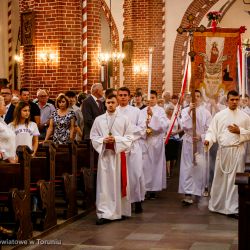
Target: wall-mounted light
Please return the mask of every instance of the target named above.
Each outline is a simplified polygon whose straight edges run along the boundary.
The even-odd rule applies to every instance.
[[[146,74],[148,70],[147,71],[147,66],[138,64],[137,64],[135,65],[134,66],[134,73],[137,74]]]
[[[17,54],[15,55],[14,56],[14,61],[18,63],[21,63],[23,60],[22,56]]]
[[[58,58],[57,54],[52,52],[41,52],[39,55],[40,60],[45,63],[50,63],[57,62]]]

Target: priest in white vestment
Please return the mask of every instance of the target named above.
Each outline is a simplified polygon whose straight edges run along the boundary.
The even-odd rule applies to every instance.
[[[181,158],[180,166],[179,187],[178,193],[185,194],[185,199],[182,200],[183,205],[189,205],[193,204],[192,195],[201,196],[204,191],[204,187],[205,181],[207,177],[206,175],[205,166],[196,165],[193,161],[193,140],[196,140],[197,146],[197,152],[201,158],[204,154],[203,145],[205,134],[211,121],[211,115],[209,111],[202,105],[202,96],[200,90],[195,90],[195,103],[192,103],[187,107],[182,110],[180,123],[184,131]],[[196,107],[196,136],[194,139],[193,134],[192,110]]]
[[[250,117],[242,111],[238,109],[239,99],[239,94],[235,91],[229,91],[227,96],[228,108],[217,113],[214,117],[210,125],[206,135],[204,145],[209,148],[214,142],[218,142],[219,146],[217,153],[215,168],[214,178],[211,189],[211,197],[209,203],[209,210],[229,215],[233,215],[238,213],[238,187],[234,184],[236,173],[239,172],[244,172],[246,147],[246,143],[245,142],[250,140]]]
[[[107,109],[106,113],[96,118],[92,127],[90,134],[90,138],[95,149],[99,154],[98,162],[97,179],[96,204],[97,214],[98,219],[96,224],[100,225],[108,222],[112,220],[120,219],[124,216],[131,216],[131,208],[129,190],[129,182],[127,176],[127,172],[125,156],[124,152],[130,149],[133,139],[133,132],[129,119],[116,111],[117,104],[117,100],[115,95],[112,94],[106,98],[106,105]]]
[[[141,141],[143,156],[143,167],[145,182],[146,191],[148,191],[151,199],[155,198],[155,191],[160,191],[166,188],[166,170],[165,147],[165,143],[164,139],[169,123],[163,108],[157,105],[157,91],[151,90],[149,106],[140,111],[142,112],[141,118],[144,122],[144,135]]]
[[[134,137],[132,145],[129,152],[126,155],[128,171],[129,176],[130,194],[131,203],[135,203],[135,213],[142,213],[142,206],[141,202],[145,199],[145,184],[143,171],[142,158],[142,151],[141,146],[139,140],[142,136],[145,128],[139,124],[141,111],[137,108],[129,105],[130,94],[130,90],[126,87],[122,87],[118,89],[117,97],[119,105],[117,109],[119,113],[126,116],[130,121],[133,128],[133,133]]]

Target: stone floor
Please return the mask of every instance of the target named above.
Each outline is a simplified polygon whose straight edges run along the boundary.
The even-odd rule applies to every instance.
[[[25,249],[74,249],[107,250],[111,249],[146,250],[161,250],[166,249],[177,250],[234,250],[238,249],[237,240],[237,220],[218,214],[209,212],[205,206],[206,202],[205,198],[199,203],[195,203],[189,207],[183,207],[180,201],[182,197],[177,193],[178,175],[168,181],[168,190],[160,193],[156,200],[146,200],[143,205],[145,213],[138,215],[133,214],[131,218],[123,221],[119,221],[100,226],[95,225],[96,216],[94,212],[85,217],[50,234],[40,240],[33,241],[34,245],[25,246]]]

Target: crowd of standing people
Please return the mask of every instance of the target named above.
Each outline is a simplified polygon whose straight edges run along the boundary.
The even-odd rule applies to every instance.
[[[156,199],[159,192],[167,188],[167,179],[171,178],[174,167],[180,163],[179,187],[178,192],[183,194],[182,206],[191,206],[195,200],[203,195],[205,189],[211,187],[209,210],[236,217],[238,212],[238,197],[237,188],[234,184],[236,172],[244,172],[244,166],[248,156],[250,135],[250,112],[248,96],[242,99],[236,91],[229,91],[226,98],[226,106],[217,99],[204,102],[201,91],[195,90],[195,100],[191,102],[191,96],[188,92],[183,99],[181,112],[175,113],[179,97],[166,91],[160,99],[156,91],[151,90],[150,96],[146,98],[141,89],[137,89],[133,97],[127,87],[122,87],[117,90],[112,88],[108,89],[104,92],[102,84],[97,83],[92,86],[90,95],[81,93],[77,96],[75,92],[69,91],[59,94],[55,101],[49,99],[49,92],[45,89],[39,89],[35,100],[30,100],[29,92],[27,88],[20,89],[19,99],[16,103],[17,96],[13,99],[11,88],[3,87],[0,94],[0,159],[13,163],[18,161],[15,151],[18,145],[26,145],[33,151],[32,155],[35,156],[39,143],[52,139],[55,144],[66,144],[75,140],[79,141],[83,140],[94,148],[99,153],[97,176],[96,200],[97,224],[100,225],[132,215],[131,210],[138,214],[143,212],[142,204],[145,198]],[[193,132],[194,122],[192,118],[196,112],[196,132],[194,137]],[[165,145],[166,136],[171,126],[172,132]],[[209,163],[203,163],[208,160],[204,155],[209,155]],[[174,115],[178,116],[174,123],[172,119]]]

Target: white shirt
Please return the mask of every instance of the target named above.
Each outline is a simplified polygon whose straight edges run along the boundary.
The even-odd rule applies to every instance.
[[[0,151],[3,155],[3,158],[4,160],[10,158],[15,157],[16,154],[15,135],[13,132],[4,121],[3,118],[0,117]]]
[[[13,123],[10,123],[8,126],[15,132],[16,136],[16,147],[18,147],[20,145],[25,145],[29,146],[30,149],[34,149],[33,148],[32,144],[33,136],[39,136],[40,134],[36,123],[31,121],[27,127],[25,124],[21,124],[15,127],[14,128]]]

